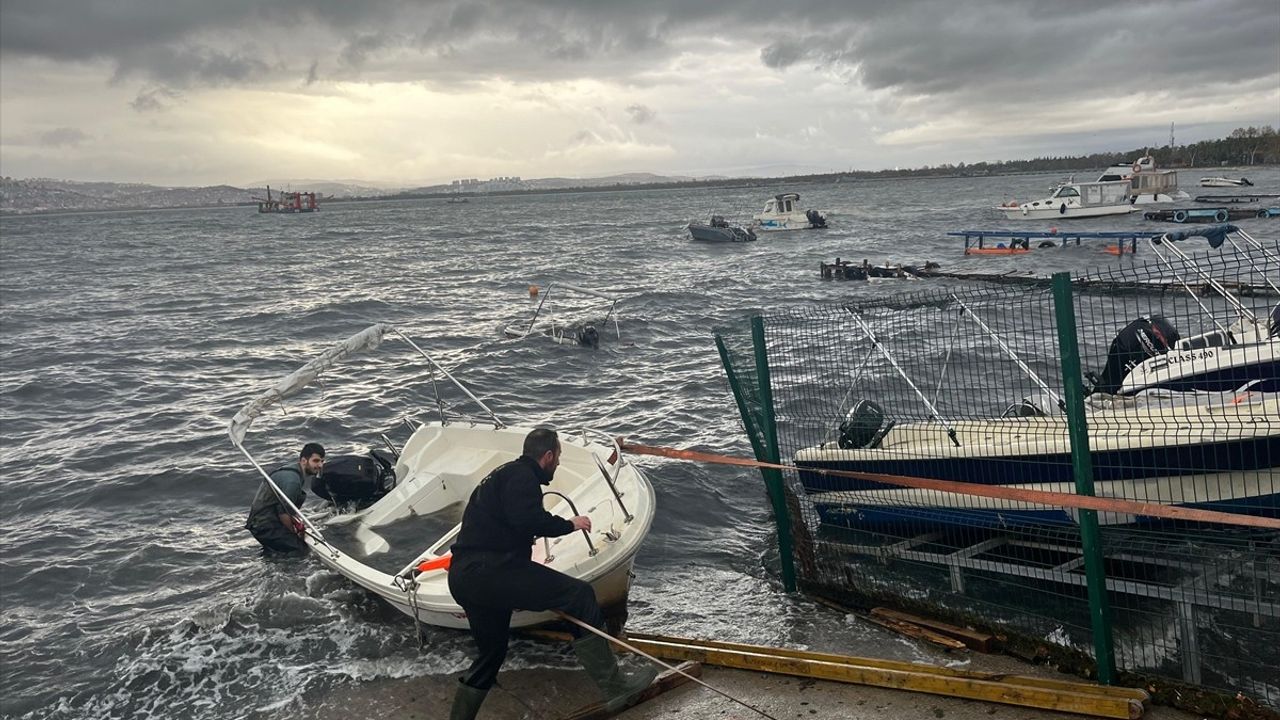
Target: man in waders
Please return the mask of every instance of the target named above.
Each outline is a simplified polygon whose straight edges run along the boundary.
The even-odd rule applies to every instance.
[[[264,481],[260,486],[253,500],[245,527],[263,547],[270,551],[289,553],[303,552],[308,550],[303,538],[302,520],[294,516],[288,506],[279,499],[268,483]],[[324,448],[316,443],[308,443],[302,448],[298,462],[281,466],[268,475],[294,507],[300,508],[305,500],[305,480],[319,475],[323,467],[325,454]]]
[[[449,720],[473,720],[495,680],[507,653],[511,614],[516,609],[531,611],[559,610],[597,628],[603,628],[603,617],[591,585],[531,560],[531,549],[536,537],[558,537],[580,530],[591,531],[591,520],[584,515],[565,520],[544,510],[541,487],[550,483],[559,464],[561,445],[554,430],[535,429],[525,437],[522,456],[495,469],[474,490],[465,509],[458,538],[453,546],[448,581],[451,593],[466,614],[479,654],[457,689]],[[572,626],[574,650],[582,666],[605,695],[609,706],[620,709],[631,697],[651,684],[657,672],[650,668],[635,672],[622,672],[606,639]]]

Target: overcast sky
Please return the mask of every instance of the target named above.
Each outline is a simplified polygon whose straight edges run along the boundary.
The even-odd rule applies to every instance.
[[[243,184],[263,178],[353,179],[413,185],[467,177],[597,176],[618,173],[765,175],[1069,155],[1167,144],[1173,122],[1178,144],[1224,136],[1237,126],[1280,126],[1280,3],[1275,0],[1064,1],[850,0],[465,0],[434,2],[383,0],[1,0],[0,5],[0,173],[11,176],[181,184]]]

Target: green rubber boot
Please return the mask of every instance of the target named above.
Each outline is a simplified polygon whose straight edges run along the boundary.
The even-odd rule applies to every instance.
[[[587,635],[573,642],[574,650],[580,663],[605,696],[605,706],[608,711],[614,712],[628,706],[637,694],[651,684],[657,675],[656,669],[651,666],[647,666],[640,670],[627,672],[620,669],[615,656],[606,640],[596,635]]]
[[[471,687],[460,680],[448,720],[474,720],[489,690],[482,690]]]

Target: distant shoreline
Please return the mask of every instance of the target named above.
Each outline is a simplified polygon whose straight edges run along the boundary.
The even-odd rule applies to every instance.
[[[754,188],[785,183],[799,185],[854,183],[887,180],[984,178],[1052,174],[1070,174],[1097,171],[1095,167],[1013,170],[998,172],[955,172],[943,173],[925,170],[883,171],[859,171],[762,178],[734,178],[626,184],[579,186],[560,188],[517,189],[482,192],[461,192],[399,193],[371,196],[332,198],[320,198],[321,208],[330,205],[354,203],[422,200],[443,200],[453,198],[480,199],[491,197],[513,197],[583,193],[622,192],[681,189],[721,189]],[[94,213],[150,212],[254,208],[258,203],[251,201],[234,203],[213,203],[167,206],[134,206],[103,208],[32,210],[0,209],[0,217],[20,217],[74,215]],[[1162,167],[1163,170],[1219,172],[1229,169],[1233,174],[1246,167],[1259,168],[1275,167],[1273,163],[1258,163],[1252,166]]]

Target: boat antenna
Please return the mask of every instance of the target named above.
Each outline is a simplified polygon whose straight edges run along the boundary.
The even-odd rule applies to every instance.
[[[972,320],[997,343],[1000,348],[1016,363],[1018,367],[1044,391],[1050,396],[1062,412],[1066,413],[1066,405],[1062,397],[1047,385],[1032,369],[1023,362],[1015,352],[970,309],[956,294],[952,293],[951,298],[961,307],[961,317],[967,316]]]
[[[955,429],[944,419],[930,400],[919,390],[911,379],[901,368],[893,357],[875,336],[868,324],[856,313],[851,308],[845,307],[846,312],[855,320],[876,349],[885,357],[894,369],[904,380],[929,410],[931,414],[930,419],[938,421],[947,429],[948,436],[956,447],[961,447]]]

